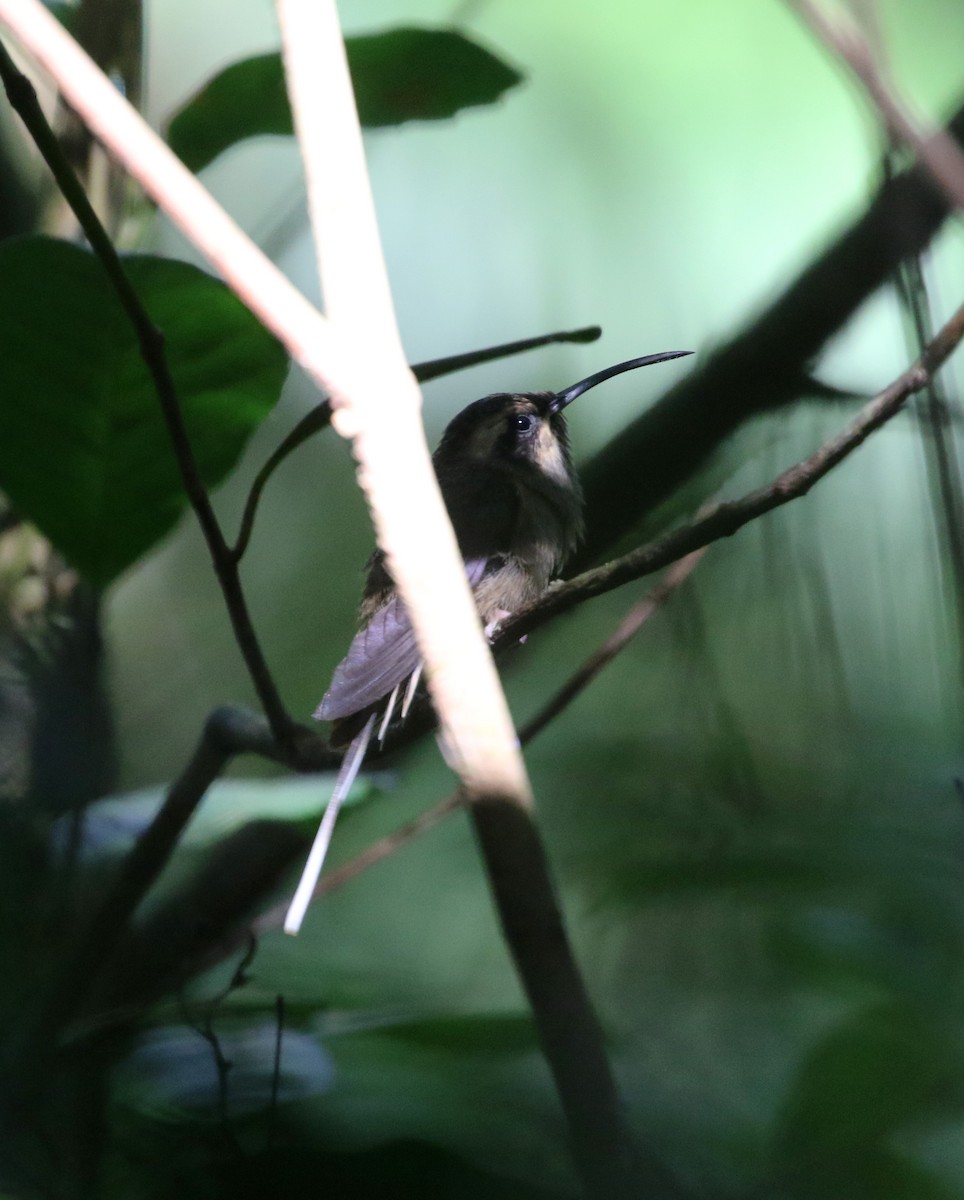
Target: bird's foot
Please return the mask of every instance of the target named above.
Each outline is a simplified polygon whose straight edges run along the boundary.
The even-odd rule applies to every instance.
[[[484,632],[487,640],[491,641],[503,621],[512,616],[511,612],[504,610],[497,610],[495,616],[484,626]]]

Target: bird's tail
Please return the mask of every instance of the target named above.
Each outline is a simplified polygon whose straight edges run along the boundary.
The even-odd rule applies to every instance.
[[[376,717],[374,712],[350,744],[346,752],[330,799],[324,813],[306,862],[300,881],[289,906],[284,923],[284,931],[292,936],[299,932],[306,910],[312,899],[324,864],[339,811],[363,764],[374,727]]]

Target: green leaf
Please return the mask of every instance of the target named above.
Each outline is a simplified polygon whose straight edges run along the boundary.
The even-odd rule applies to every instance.
[[[78,570],[95,585],[106,585],[169,531],[187,503],[154,388],[131,327],[99,263],[89,252],[65,242],[31,237],[0,245],[0,486],[18,511],[34,522]],[[144,256],[127,257],[125,267],[149,314],[165,336],[169,362],[202,478],[209,488],[221,481],[235,464],[249,436],[275,404],[287,371],[287,357],[278,343],[223,284],[186,263]]]
[[[381,34],[350,38],[346,44],[360,119],[366,128],[395,125],[411,120],[437,120],[451,118],[463,108],[491,104],[522,80],[522,75],[473,41],[454,31],[401,27]]]
[[[464,108],[492,103],[523,79],[518,72],[463,35],[452,31],[402,27],[382,33],[345,39],[360,121],[367,128],[398,125],[411,120],[438,120],[450,118]],[[280,54],[271,53],[231,64],[202,87],[171,120],[167,136],[172,148],[190,169],[198,171],[236,142],[257,135],[292,135],[293,129]]]

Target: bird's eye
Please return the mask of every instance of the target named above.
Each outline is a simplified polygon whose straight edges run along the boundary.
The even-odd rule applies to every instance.
[[[526,432],[530,431],[533,425],[533,419],[530,415],[522,414],[517,414],[511,418],[511,425],[514,430],[518,432]]]

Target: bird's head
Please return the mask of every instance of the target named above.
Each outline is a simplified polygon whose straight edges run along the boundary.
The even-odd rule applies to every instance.
[[[435,455],[436,465],[448,467],[464,463],[502,463],[523,468],[533,468],[562,486],[572,482],[572,468],[564,409],[580,395],[613,376],[647,365],[682,356],[690,352],[672,351],[641,357],[606,368],[560,392],[497,393],[478,400],[464,408],[447,426]]]

